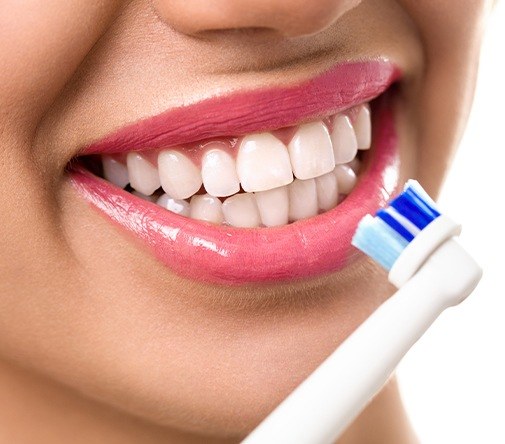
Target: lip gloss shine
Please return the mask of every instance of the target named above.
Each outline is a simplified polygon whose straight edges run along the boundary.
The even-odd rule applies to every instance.
[[[70,170],[70,178],[77,192],[112,222],[138,239],[164,264],[179,275],[212,283],[239,285],[244,283],[286,281],[313,277],[341,269],[351,262],[350,241],[357,224],[364,214],[374,211],[386,201],[396,186],[399,162],[391,98],[386,95],[378,100],[373,111],[373,144],[368,164],[353,192],[336,208],[320,215],[279,227],[246,229],[214,225],[180,216],[122,190],[80,167]],[[369,100],[383,93],[398,77],[397,67],[386,61],[372,61],[340,65],[317,77],[298,85],[285,88],[238,93],[231,96],[218,97],[183,108],[179,108],[129,126],[84,149],[82,154],[120,153],[142,146],[151,148],[172,146],[213,137],[236,135],[295,124],[301,121],[329,115]]]

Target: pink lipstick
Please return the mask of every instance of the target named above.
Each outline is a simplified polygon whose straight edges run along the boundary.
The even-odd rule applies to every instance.
[[[212,224],[180,216],[139,198],[107,182],[81,167],[70,169],[70,178],[78,193],[103,215],[145,245],[162,262],[174,272],[188,278],[223,284],[288,281],[313,277],[337,271],[352,262],[354,256],[350,249],[350,241],[357,223],[365,213],[372,212],[385,202],[394,190],[399,167],[392,101],[388,94],[375,102],[373,113],[373,146],[357,186],[347,198],[335,208],[320,215],[279,227],[259,228],[240,228]],[[82,150],[82,155],[125,152],[135,150],[162,148],[220,137],[236,137],[249,133],[282,128],[318,118],[323,118],[361,103],[369,101],[384,93],[399,76],[398,69],[385,59],[366,62],[342,64],[314,78],[294,86],[236,93],[222,97],[217,97],[173,110],[128,126]]]

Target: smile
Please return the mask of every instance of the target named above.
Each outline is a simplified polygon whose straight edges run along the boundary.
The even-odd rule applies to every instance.
[[[395,188],[399,165],[393,116],[394,96],[391,86],[398,77],[397,68],[386,60],[339,65],[319,76],[295,86],[248,92],[213,98],[165,113],[129,126],[84,149],[69,169],[72,182],[79,193],[105,216],[145,244],[162,262],[178,275],[214,283],[235,284],[303,279],[336,271],[351,263],[354,257],[350,249],[350,240],[358,221],[364,214],[374,211],[387,200]]]

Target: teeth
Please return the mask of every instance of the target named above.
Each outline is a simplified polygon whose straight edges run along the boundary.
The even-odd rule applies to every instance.
[[[349,166],[345,165],[338,165],[335,169],[335,174],[337,179],[339,194],[349,194],[355,186],[357,178],[354,172]]]
[[[127,156],[127,166],[131,187],[141,193],[147,196],[151,195],[154,191],[160,187],[160,181],[157,168],[153,165],[143,156],[136,152],[130,152]]]
[[[336,174],[333,172],[331,172],[326,174],[315,179],[316,185],[318,206],[320,210],[326,211],[331,209],[335,207],[338,203],[339,193]]]
[[[166,209],[174,213],[184,216],[189,217],[190,215],[190,204],[184,200],[174,199],[166,194],[162,194],[159,198],[156,203]]]
[[[224,220],[221,201],[216,197],[206,194],[204,195],[196,195],[191,198],[190,205],[190,217],[192,218],[217,224],[221,224]]]
[[[109,156],[103,156],[102,161],[104,178],[108,181],[112,183],[121,188],[124,188],[129,182],[128,170],[126,166],[117,160]]]
[[[259,211],[262,224],[268,227],[273,226],[284,225],[288,223],[289,205],[289,195],[287,186],[285,186],[274,189],[255,193],[256,201]]]
[[[354,124],[354,128],[358,145],[358,149],[366,149],[370,148],[371,144],[371,123],[370,110],[369,105],[365,104],[360,106]]]
[[[202,184],[201,175],[199,170],[187,156],[175,150],[166,150],[159,153],[158,160],[159,174],[162,188],[168,195],[175,199],[184,199],[189,197],[196,193],[200,188]]]
[[[358,175],[361,169],[361,164],[360,160],[356,157],[351,161],[346,164],[354,171],[355,175]]]
[[[318,214],[318,208],[316,184],[314,179],[303,180],[295,179],[292,184],[289,185],[289,221],[295,221],[314,216]]]
[[[221,197],[229,196],[238,192],[240,188],[240,185],[236,170],[235,160],[226,152],[219,149],[213,149],[205,153],[202,160],[202,177],[204,186],[207,192],[212,196]]]
[[[331,136],[336,164],[346,163],[354,159],[357,153],[358,145],[355,132],[349,117],[345,115],[338,115],[334,121],[334,127]]]
[[[333,170],[335,166],[335,162],[332,144],[327,128],[322,122],[315,122],[301,125],[293,137],[288,146],[291,163],[295,177],[299,179],[308,179],[320,176]]]
[[[126,156],[126,166],[117,155],[102,155],[103,176],[106,180],[122,188],[130,184],[133,194],[142,199],[152,202],[176,214],[215,224],[227,224],[231,226],[245,228],[281,226],[331,210],[354,189],[362,165],[357,151],[371,147],[371,130],[370,109],[367,103],[356,107],[346,113],[334,116],[331,134],[322,120],[301,125],[297,128],[287,128],[283,131],[275,132],[276,136],[267,132],[244,136],[236,153],[236,160],[230,149],[235,143],[226,144],[219,140],[196,145],[195,150],[202,148],[201,169],[178,148],[164,150],[158,153],[156,166],[149,161],[157,156],[152,153],[129,152]],[[294,133],[287,146],[280,140],[288,137]],[[197,194],[204,186],[206,194]],[[164,194],[160,195],[159,187],[163,188]]]
[[[152,195],[148,196],[141,193],[137,191],[133,191],[132,194],[144,200],[152,202],[156,202],[157,198],[155,195]]]
[[[231,225],[236,227],[249,228],[258,227],[261,223],[260,217],[254,194],[248,193],[241,194],[237,194],[226,199],[222,206],[222,208],[226,222]]]
[[[284,144],[270,133],[261,133],[247,136],[243,139],[238,152],[237,159],[237,172],[243,189],[247,192],[256,192],[276,188],[291,183],[293,180],[291,165],[288,152]]]

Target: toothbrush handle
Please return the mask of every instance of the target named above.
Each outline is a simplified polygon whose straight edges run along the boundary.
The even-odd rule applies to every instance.
[[[459,303],[475,288],[482,274],[482,270],[454,239],[449,239],[434,252],[420,269],[407,283],[385,302],[353,333],[244,440],[242,444],[328,444],[335,441],[385,383],[403,356],[422,335],[446,307]]]

